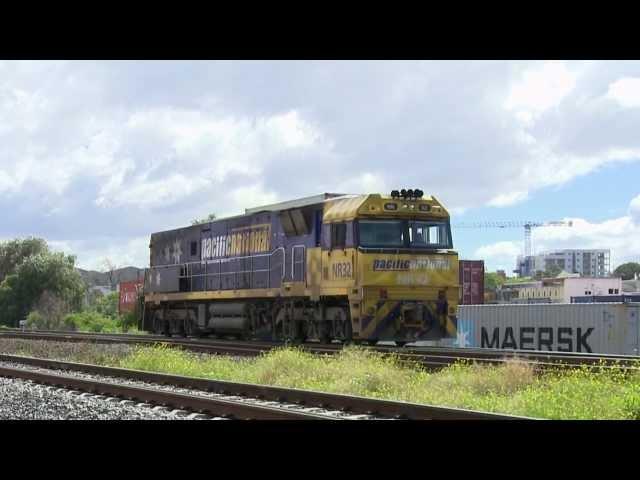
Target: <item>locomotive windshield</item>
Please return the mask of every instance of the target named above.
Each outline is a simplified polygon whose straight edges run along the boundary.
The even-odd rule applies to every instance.
[[[439,249],[448,249],[452,248],[449,226],[448,222],[440,221],[416,221],[394,220],[362,220],[358,222],[359,228],[359,246],[373,248],[416,248]]]

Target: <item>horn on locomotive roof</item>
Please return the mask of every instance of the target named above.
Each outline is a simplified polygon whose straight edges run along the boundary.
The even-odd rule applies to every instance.
[[[403,199],[412,198],[417,199],[421,198],[424,194],[423,190],[417,189],[403,189],[399,191],[397,190],[391,190],[391,196],[393,199],[402,197]]]

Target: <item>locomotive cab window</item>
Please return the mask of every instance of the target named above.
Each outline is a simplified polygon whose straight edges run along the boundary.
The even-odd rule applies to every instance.
[[[417,221],[415,222],[409,222],[409,234],[410,246],[415,247],[440,248],[452,248],[448,233],[448,226],[446,222],[423,222]]]
[[[438,221],[416,221],[394,220],[362,220],[358,222],[360,246],[374,248],[416,248],[439,249],[448,249],[452,248],[449,226],[448,222]]]
[[[342,223],[337,224],[331,224],[331,248],[346,248],[346,224]]]
[[[197,241],[192,241],[190,244],[190,252],[191,256],[196,256],[197,254]]]
[[[399,220],[376,220],[372,221],[359,221],[360,245],[366,247],[403,247],[405,244],[405,228],[403,222]]]

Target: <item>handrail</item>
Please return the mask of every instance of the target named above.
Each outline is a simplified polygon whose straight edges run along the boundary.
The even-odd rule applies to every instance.
[[[182,268],[177,279],[185,279],[192,280],[195,278],[208,278],[214,276],[218,277],[218,285],[216,290],[222,290],[222,276],[231,275],[235,276],[234,286],[238,286],[238,275],[250,273],[249,285],[253,285],[253,274],[259,272],[269,272],[269,277],[272,270],[271,265],[271,257],[282,250],[283,257],[282,261],[281,282],[285,279],[286,271],[286,251],[284,247],[279,247],[269,253],[223,258],[212,260],[203,260],[174,264],[153,266],[149,268],[149,273],[154,269],[165,269],[178,267]],[[223,263],[227,263],[233,261],[241,261],[249,259],[251,262],[250,270],[238,270],[227,272],[222,272],[221,267]],[[268,268],[264,269],[253,269],[253,263],[255,258],[268,258]],[[204,265],[204,273],[193,274],[193,265]],[[208,272],[208,265],[217,263],[218,267],[218,272]],[[190,281],[189,290],[193,292],[193,281]],[[268,284],[271,283],[269,278]],[[205,283],[205,290],[207,289]]]
[[[166,268],[180,266],[192,265],[196,264],[215,263],[219,263],[223,261],[240,260],[244,259],[262,257],[271,256],[280,250],[281,250],[285,253],[284,247],[279,247],[269,253],[264,253],[252,255],[243,256],[239,257],[228,257],[216,259],[198,260],[199,261],[177,263],[173,264],[151,266],[148,268]]]

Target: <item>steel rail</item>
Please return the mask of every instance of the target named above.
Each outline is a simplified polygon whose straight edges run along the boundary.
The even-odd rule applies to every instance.
[[[268,406],[215,398],[172,392],[164,390],[83,379],[77,377],[11,367],[0,366],[0,376],[28,380],[43,384],[97,394],[145,402],[208,414],[214,416],[253,420],[340,420],[332,416]]]
[[[314,406],[327,409],[339,410],[355,414],[374,415],[387,418],[415,420],[534,420],[534,418],[438,406],[385,400],[356,396],[271,386],[180,376],[176,375],[71,362],[67,362],[30,357],[0,354],[0,361],[56,370],[66,370],[98,375],[172,386],[222,394],[240,396],[272,401],[294,403],[306,406]]]
[[[611,369],[625,369],[629,370],[640,369],[640,357],[604,354],[598,355],[589,353],[521,350],[500,350],[441,347],[413,347],[409,349],[386,346],[369,347],[380,353],[397,356],[401,361],[418,363],[428,368],[438,368],[463,360],[484,364],[502,364],[514,359],[535,363],[538,368],[573,368],[585,365],[594,365],[600,368]],[[85,332],[58,332],[52,331],[42,332],[38,331],[26,332],[6,329],[0,331],[0,338],[20,338],[40,340],[73,341],[89,341],[97,343],[117,343],[177,346],[188,350],[206,353],[246,356],[256,356],[275,348],[281,347],[287,344],[274,342],[240,341],[206,339],[170,338],[161,336],[89,333]],[[344,347],[339,344],[319,345],[305,343],[298,346],[312,353],[321,354],[336,354]]]

